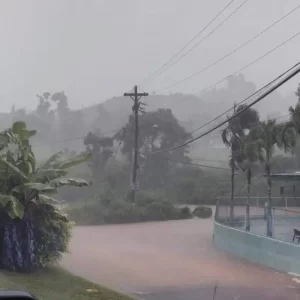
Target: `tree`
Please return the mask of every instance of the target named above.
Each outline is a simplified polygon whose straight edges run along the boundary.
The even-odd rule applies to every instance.
[[[264,159],[265,169],[267,180],[268,189],[267,226],[267,236],[272,237],[273,233],[272,203],[271,190],[272,183],[271,180],[271,159],[273,155],[276,145],[280,148],[285,148],[286,150],[292,147],[293,142],[292,133],[284,129],[287,127],[283,124],[276,124],[276,119],[270,119],[262,122],[251,131],[252,138],[255,142],[259,143],[264,151]],[[285,136],[289,135],[289,139],[288,137],[283,138],[283,134]]]
[[[247,186],[247,192],[246,215],[246,230],[250,232],[250,197],[251,189],[252,171],[254,164],[258,161],[263,162],[264,160],[262,145],[261,140],[255,139],[256,129],[251,128],[249,132],[244,138],[242,142],[242,148],[237,158],[238,165],[242,170],[246,172]]]
[[[41,95],[37,94],[38,100],[39,98],[39,103],[36,109],[36,112],[39,117],[43,119],[49,119],[49,115],[53,116],[53,111],[51,111],[51,107],[50,98],[51,94],[48,92],[46,92]]]
[[[91,169],[92,167],[93,178],[98,179],[101,177],[104,168],[108,161],[111,157],[113,153],[113,138],[107,137],[100,137],[97,135],[91,132],[89,132],[87,136],[84,139],[84,144],[86,147],[87,151],[91,154],[91,158],[92,158],[90,163]]]
[[[229,164],[231,171],[231,190],[230,213],[230,218],[233,222],[234,214],[233,210],[234,204],[234,188],[235,172],[238,168],[238,164],[239,158],[242,152],[242,142],[246,134],[246,130],[248,130],[253,126],[258,123],[259,119],[258,112],[251,108],[249,108],[236,117],[235,117],[229,121],[226,128],[222,130],[221,135],[223,142],[231,151],[230,159]],[[247,105],[240,105],[234,108],[234,113],[237,113],[245,109]]]
[[[12,128],[0,133],[0,148],[1,152],[0,161],[0,213],[1,217],[0,232],[0,266],[10,270],[31,270],[60,257],[60,253],[66,251],[67,241],[69,237],[68,222],[66,218],[53,203],[58,201],[46,194],[56,192],[59,187],[64,185],[83,186],[90,185],[85,180],[66,178],[67,173],[66,169],[89,159],[89,155],[83,154],[77,156],[70,160],[63,160],[62,152],[52,156],[40,166],[36,167],[36,160],[29,141],[37,132],[28,130],[24,122],[14,122]],[[64,232],[57,231],[59,227]]]
[[[180,148],[176,150],[155,155],[150,155],[150,153],[172,147],[187,140],[189,137],[186,131],[179,123],[172,113],[171,109],[160,109],[156,111],[147,112],[140,116],[139,153],[140,153],[139,166],[139,170],[142,175],[141,178],[141,184],[145,187],[156,187],[165,186],[169,179],[168,174],[174,167],[175,163],[171,160],[177,160],[185,162],[189,162],[189,158],[185,155],[188,153],[188,146]],[[124,129],[126,134],[123,138],[122,153],[127,156],[130,163],[132,162],[132,151],[134,143],[133,137],[134,127],[134,118],[130,115],[129,120]],[[114,137],[118,140],[122,140],[121,134],[118,134]]]

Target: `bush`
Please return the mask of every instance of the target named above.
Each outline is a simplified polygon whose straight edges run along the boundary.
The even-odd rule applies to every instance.
[[[72,226],[70,222],[63,218],[58,218],[54,211],[52,215],[48,210],[46,215],[42,208],[38,209],[40,210],[35,211],[34,232],[35,239],[34,240],[34,249],[35,263],[37,267],[43,267],[49,264],[56,263],[61,257],[63,253],[68,251],[68,244],[71,237],[71,230]]]
[[[212,208],[208,207],[201,206],[197,206],[194,210],[192,214],[194,217],[203,218],[210,218],[212,215]]]
[[[71,220],[75,221],[77,224],[86,225],[127,223],[131,223],[151,221],[160,221],[169,220],[186,219],[191,217],[189,207],[177,208],[170,203],[159,199],[152,199],[145,195],[143,197],[139,197],[135,205],[134,205],[129,202],[119,200],[111,201],[106,207],[100,202],[95,202],[86,206],[73,208],[69,209],[68,214]]]
[[[189,208],[190,207],[182,207],[180,211],[181,215],[183,219],[187,219],[192,217],[191,212]]]

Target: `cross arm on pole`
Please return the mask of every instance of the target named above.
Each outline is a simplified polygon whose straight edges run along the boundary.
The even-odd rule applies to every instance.
[[[141,98],[142,97],[150,96],[149,95],[149,93],[124,93],[124,96],[134,97],[137,96]]]

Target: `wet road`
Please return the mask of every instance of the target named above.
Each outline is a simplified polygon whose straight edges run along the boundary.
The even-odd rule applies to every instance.
[[[170,300],[183,299],[187,300],[202,299],[213,299],[214,291],[217,286],[215,299],[300,299],[300,285],[295,278],[268,268],[251,263],[225,253],[213,247],[212,242],[212,220],[202,220],[195,219],[189,220],[137,224],[88,227],[76,227],[71,241],[70,252],[62,261],[62,265],[72,272],[94,282],[105,285],[140,298],[152,300],[166,299]]]

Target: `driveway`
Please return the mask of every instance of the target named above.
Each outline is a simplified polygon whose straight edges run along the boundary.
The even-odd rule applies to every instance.
[[[212,244],[212,236],[213,224],[211,219],[207,220],[192,219],[188,220],[122,225],[118,225],[87,227],[75,227],[70,246],[70,253],[63,258],[62,265],[72,272],[94,282],[104,285],[140,298],[157,300],[162,299],[182,299],[186,300],[199,299],[212,299],[215,291],[215,299],[278,299],[300,299],[300,285],[298,279],[263,266],[253,264],[218,250]]]

